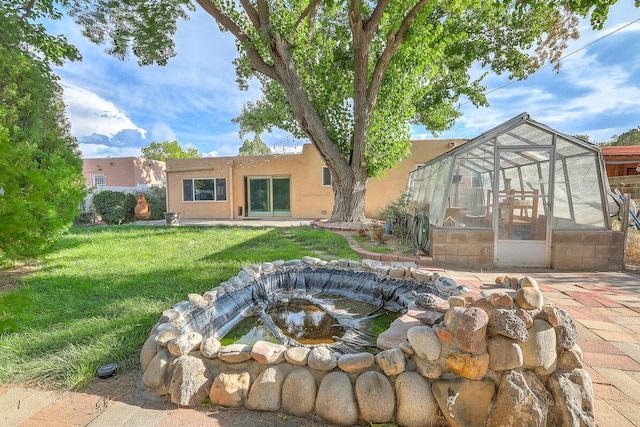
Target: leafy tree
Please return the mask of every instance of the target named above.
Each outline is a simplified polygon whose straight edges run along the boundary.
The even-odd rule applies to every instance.
[[[238,155],[242,156],[265,155],[272,154],[272,152],[268,146],[263,142],[257,133],[252,141],[245,139],[242,146],[240,147]]]
[[[258,133],[276,126],[302,138],[310,139],[330,170],[333,178],[334,204],[331,221],[358,221],[363,219],[367,178],[395,165],[409,153],[409,123],[421,124],[436,133],[452,126],[459,114],[458,101],[462,95],[478,106],[487,106],[483,76],[474,79],[469,71],[476,64],[521,80],[548,61],[557,63],[568,39],[577,36],[578,13],[592,12],[592,26],[601,27],[614,0],[491,1],[469,0],[380,0],[376,2],[314,0],[282,2],[266,0],[195,0],[203,9],[236,38],[240,56],[235,62],[240,87],[246,87],[250,78],[256,77],[262,85],[263,99],[246,106],[240,118],[241,132],[254,131]],[[117,3],[106,0],[72,1],[72,12],[85,27],[87,36],[97,43],[108,42],[110,53],[122,58],[132,51],[140,64],[164,63],[175,54],[171,38],[176,28],[176,20],[185,17],[194,4],[188,0],[133,1]]]
[[[614,135],[611,139],[606,145],[615,146],[631,146],[640,145],[640,125],[638,127],[625,132],[619,135]]]
[[[3,190],[0,201],[0,252],[11,258],[37,256],[49,248],[68,227],[79,212],[79,207],[84,195],[84,179],[82,173],[82,163],[76,141],[70,134],[61,95],[62,91],[47,63],[35,58],[3,38],[0,42],[0,124],[0,186]],[[0,18],[0,28],[5,29],[6,16]]]
[[[185,149],[182,148],[177,141],[165,141],[163,142],[151,142],[148,146],[141,149],[142,157],[148,159],[161,161],[165,161],[170,158],[196,158],[201,157],[201,155],[196,148],[192,147]]]

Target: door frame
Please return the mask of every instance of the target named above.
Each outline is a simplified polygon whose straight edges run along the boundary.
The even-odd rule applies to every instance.
[[[555,151],[553,146],[504,146],[495,148],[495,158],[496,172],[493,177],[492,212],[492,221],[494,233],[494,265],[498,267],[541,267],[548,268],[550,264],[550,254],[551,232],[553,213],[553,197],[555,162]],[[548,152],[549,159],[548,176],[540,176],[539,179],[543,182],[547,181],[547,192],[530,196],[539,198],[539,203],[546,214],[546,222],[544,240],[528,240],[500,239],[500,189],[501,171],[500,164],[502,158],[501,154],[505,152],[537,152]]]
[[[252,175],[250,176],[245,176],[245,189],[246,217],[291,217],[291,175]],[[253,179],[269,180],[269,205],[267,211],[259,211],[259,213],[254,213],[251,208],[251,183]],[[273,183],[274,179],[288,179],[289,183],[289,211],[288,215],[281,215],[283,214],[276,215],[274,211],[274,187]]]

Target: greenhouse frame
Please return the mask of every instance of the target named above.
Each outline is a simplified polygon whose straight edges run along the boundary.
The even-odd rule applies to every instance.
[[[612,230],[608,204],[608,183],[602,155],[598,147],[575,137],[563,134],[531,119],[526,112],[426,163],[410,173],[407,190],[415,215],[428,221],[428,251],[436,265],[491,268],[496,267],[540,267],[556,269],[594,269],[604,271],[623,269],[624,232]]]

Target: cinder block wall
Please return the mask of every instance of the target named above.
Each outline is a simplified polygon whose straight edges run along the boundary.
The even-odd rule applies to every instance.
[[[551,255],[551,263],[550,268],[558,270],[583,270],[618,271],[624,268],[623,260],[624,250],[624,233],[620,231],[564,231],[554,230],[552,234]],[[447,266],[489,268],[494,268],[494,241],[493,230],[463,230],[439,229],[431,228],[430,233],[430,252],[435,266]]]
[[[554,230],[552,234],[551,255],[551,268],[560,270],[567,269],[586,270],[615,271],[623,269],[624,241],[624,233],[620,231],[566,231]]]
[[[433,258],[434,265],[441,266],[452,265],[450,266],[468,267],[489,268],[493,267],[494,251],[494,239],[492,230],[466,230],[436,229],[432,228],[430,231],[430,253]]]

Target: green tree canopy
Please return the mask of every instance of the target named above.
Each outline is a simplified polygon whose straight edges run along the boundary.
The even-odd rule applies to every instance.
[[[614,135],[609,142],[604,145],[617,146],[629,146],[640,145],[640,125],[638,127],[625,132],[619,135]]]
[[[242,156],[265,155],[272,154],[271,150],[262,140],[257,133],[252,141],[245,139],[242,146],[239,149],[238,155]]]
[[[363,221],[367,179],[395,165],[409,153],[409,124],[419,124],[436,133],[452,126],[459,114],[459,99],[464,96],[477,106],[487,106],[483,76],[472,77],[472,67],[480,66],[499,74],[506,73],[512,78],[523,79],[549,61],[557,63],[570,38],[575,37],[579,14],[592,13],[593,27],[601,26],[614,0],[488,1],[482,0],[381,0],[374,2],[319,0],[295,0],[287,2],[268,0],[195,0],[220,26],[236,38],[240,56],[235,62],[239,84],[243,89],[251,78],[257,78],[262,86],[263,98],[246,106],[240,118],[241,132],[254,131],[258,133],[276,126],[312,142],[332,174],[334,195],[333,221]],[[164,63],[175,54],[171,38],[176,28],[176,19],[185,17],[195,4],[188,0],[160,0],[156,2],[113,2],[104,0],[72,2],[73,13],[85,27],[87,36],[97,43],[107,42],[110,53],[123,58],[131,51],[141,64]]]
[[[84,179],[82,173],[82,165],[76,141],[70,134],[61,95],[61,89],[47,64],[12,45],[7,46],[3,40],[0,44],[0,124],[0,186],[3,190],[0,201],[0,251],[12,258],[37,256],[50,247],[69,226],[79,211],[79,207],[84,195]]]
[[[141,150],[143,158],[152,160],[165,161],[170,158],[196,158],[201,157],[201,155],[196,148],[192,147],[184,149],[179,145],[178,141],[164,141],[162,142],[151,142],[148,147],[143,147]]]

